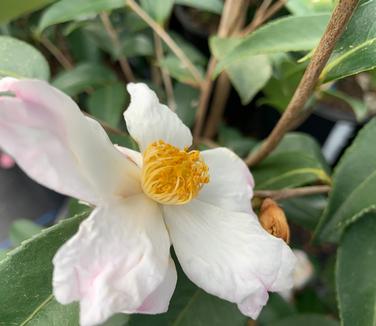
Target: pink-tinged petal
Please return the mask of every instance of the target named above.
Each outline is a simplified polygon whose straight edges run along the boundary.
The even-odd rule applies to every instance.
[[[59,249],[53,260],[54,265],[53,282],[54,295],[60,303],[67,304],[73,301],[80,301],[80,315],[81,325],[95,325],[103,322],[112,315],[119,312],[134,311],[141,309],[150,310],[168,306],[176,280],[170,269],[169,237],[162,218],[162,212],[159,206],[144,195],[140,194],[129,198],[109,202],[107,206],[96,208],[88,219],[82,223],[77,234]],[[153,306],[154,296],[156,292],[161,294],[159,306]]]
[[[12,168],[15,164],[15,162],[12,157],[4,153],[0,152],[0,168],[8,169]]]
[[[187,204],[179,206],[164,206],[164,216],[176,254],[184,271],[191,280],[207,292],[224,299],[238,304],[241,311],[251,317],[256,318],[262,307],[267,302],[267,291],[279,291],[280,287],[287,288],[292,287],[292,273],[296,259],[289,247],[281,240],[267,233],[261,226],[256,217],[245,213],[229,211],[198,200],[194,200]]]
[[[248,213],[252,213],[251,200],[253,194],[254,180],[246,164],[234,153],[228,149],[224,148],[217,148],[201,152],[202,156],[209,168],[210,182],[204,185],[198,195],[197,199],[220,207],[229,211],[235,211]]]
[[[72,196],[93,204],[97,204],[107,197],[120,194],[126,196],[140,192],[139,169],[114,148],[102,127],[95,121],[84,116],[73,100],[63,93],[42,81],[34,80],[18,80],[11,78],[5,78],[0,81],[0,91],[9,91],[16,97],[0,96],[0,144],[16,161],[21,168],[32,178],[43,185],[61,193]]]
[[[140,83],[131,83],[126,87],[131,96],[131,102],[124,115],[128,130],[131,135],[137,142],[142,152],[150,143],[160,140],[182,149],[186,146],[191,146],[192,142],[192,136],[188,127],[186,127],[176,114],[169,109],[166,105],[160,104],[157,95],[146,84]]]
[[[117,145],[115,145],[115,148],[118,150],[136,165],[140,168],[142,168],[143,162],[142,154],[140,152]]]

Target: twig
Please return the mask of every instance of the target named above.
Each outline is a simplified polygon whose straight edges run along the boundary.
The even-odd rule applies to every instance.
[[[201,92],[198,107],[196,113],[196,119],[195,126],[193,134],[194,142],[197,143],[200,137],[204,122],[212,89],[213,82],[212,77],[217,61],[215,57],[211,55],[208,65],[205,78]],[[232,34],[239,26],[239,22],[244,16],[246,12],[246,8],[243,7],[248,4],[248,0],[239,0],[235,2],[227,0],[224,7],[219,26],[218,33],[218,37],[226,37]]]
[[[125,3],[143,20],[152,28],[155,32],[166,44],[171,50],[179,59],[183,64],[192,74],[198,85],[201,87],[204,81],[203,80],[200,73],[197,69],[182,50],[161,26],[150,17],[134,0],[125,0]]]
[[[331,190],[331,186],[321,185],[319,186],[310,186],[297,188],[277,190],[263,190],[255,191],[254,197],[265,198],[271,198],[275,200],[280,200],[289,198],[294,197],[298,197],[316,194],[326,194]]]
[[[160,66],[160,68],[162,79],[166,93],[168,104],[168,105],[172,111],[176,111],[176,102],[174,96],[173,87],[172,82],[167,70],[164,67]],[[162,44],[160,37],[154,32],[153,34],[154,38],[155,50],[157,59],[159,64],[163,61],[164,57],[163,51]]]
[[[73,65],[58,47],[55,46],[46,36],[42,35],[39,35],[37,39],[39,40],[54,57],[61,65],[64,69],[68,70],[73,69]]]
[[[320,41],[306,70],[293,96],[284,113],[271,133],[258,149],[254,152],[251,152],[245,160],[246,164],[251,166],[256,164],[266,157],[279,143],[282,139],[284,135],[289,129],[291,122],[300,114],[309,98],[313,92],[319,78],[320,74],[328,60],[338,39],[342,34],[359,0],[340,0],[334,11],[324,34]]]
[[[121,47],[117,32],[116,31],[112,24],[108,14],[104,12],[100,13],[100,18],[105,28],[106,32],[110,38],[113,45],[116,51],[121,68],[125,77],[128,82],[132,82],[136,80],[132,70],[127,60],[123,54],[121,54]]]

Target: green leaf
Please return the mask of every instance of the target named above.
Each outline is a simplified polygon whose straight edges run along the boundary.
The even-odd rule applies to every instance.
[[[190,85],[197,85],[197,82],[190,70],[187,69],[187,68],[176,56],[172,55],[167,55],[160,63],[161,67],[165,68],[172,77],[176,79],[182,83]],[[202,78],[203,78],[204,75],[203,68],[200,66],[195,65],[198,70]]]
[[[291,13],[295,15],[304,16],[310,15],[315,13],[330,12],[334,7],[334,1],[332,0],[288,0],[286,6]]]
[[[293,222],[301,226],[310,230],[314,230],[327,203],[326,197],[319,195],[312,195],[314,196],[309,196],[293,198],[287,199],[279,202],[283,208],[288,220]]]
[[[39,22],[38,28],[38,32],[41,33],[45,29],[50,26],[61,23],[77,19],[86,19],[90,18],[103,11],[107,11],[118,8],[122,7],[126,4],[124,0],[79,0],[81,1],[73,0],[60,0],[54,4],[44,11],[42,16]]]
[[[204,0],[206,1],[198,0],[175,0],[175,3],[181,5],[189,6],[198,9],[218,14],[221,14],[223,9],[223,2],[220,0]]]
[[[258,54],[267,54],[281,52],[310,50],[316,46],[320,39],[324,31],[329,18],[329,14],[319,14],[315,15],[302,17],[298,16],[290,16],[274,20],[274,21],[265,25],[241,40],[238,46],[231,50],[229,54],[222,60],[219,63],[215,70],[216,75],[230,65]]]
[[[41,226],[29,220],[23,219],[19,219],[14,222],[11,226],[10,231],[10,240],[14,246],[16,246],[20,244],[24,241],[41,232],[43,229]]]
[[[167,21],[170,16],[173,7],[174,1],[175,0],[140,0],[141,5],[144,10],[155,20],[160,24],[163,25]]]
[[[313,183],[318,181],[329,184],[331,183],[331,179],[329,175],[329,169],[323,157],[319,146],[313,138],[305,134],[299,133],[291,133],[286,135],[282,141],[270,155],[258,165],[251,170],[256,182],[256,189],[272,189],[291,188]]]
[[[69,320],[68,316],[76,317],[75,313],[67,313],[68,307],[58,307],[52,303],[53,297],[51,293],[52,279],[52,259],[58,248],[76,232],[79,224],[87,216],[83,214],[64,220],[58,224],[42,231],[42,232],[30,239],[24,242],[18,247],[7,254],[6,258],[0,261],[0,291],[3,295],[0,296],[0,312],[1,320],[0,324],[5,325],[19,325],[34,324],[35,319],[48,314],[49,318],[54,318],[56,323],[48,323],[42,325],[77,325],[77,319]],[[57,310],[64,312],[64,315],[53,315]]]
[[[179,117],[183,122],[183,123],[189,127],[193,126],[195,119],[196,110],[198,105],[198,101],[199,91],[196,89],[186,85],[177,82],[174,88],[174,93],[176,104],[176,112]]]
[[[53,85],[66,93],[71,96],[77,95],[82,92],[91,87],[96,87],[105,86],[113,83],[117,80],[114,72],[106,67],[93,63],[82,63],[74,68],[74,69],[61,72],[52,82]]]
[[[0,77],[10,76],[21,79],[22,78],[31,78],[48,80],[50,73],[48,64],[44,57],[35,48],[28,44],[17,39],[5,36],[0,36]]]
[[[334,97],[343,101],[349,105],[353,111],[357,120],[357,121],[362,122],[365,120],[368,115],[368,109],[366,105],[360,100],[338,90],[328,89],[323,91],[323,93]]]
[[[257,320],[258,324],[259,322],[261,326],[267,326],[271,323],[282,319],[295,314],[296,310],[294,306],[290,303],[289,303],[278,294],[274,293],[270,293],[268,301],[266,305],[262,310],[260,315]]]
[[[178,279],[177,286],[174,293],[167,313],[156,315],[132,315],[127,326],[142,326],[146,325],[161,326],[171,325],[178,326],[189,326],[193,325],[198,326],[214,325],[219,326],[244,326],[248,318],[240,313],[236,305],[205,293],[204,291],[198,288],[187,278],[178,266]]]
[[[367,214],[358,221],[350,226],[345,232],[341,241],[337,256],[336,277],[336,282],[338,297],[340,314],[343,326],[374,326],[376,319],[376,284],[375,280],[376,258],[376,214],[373,212]]]
[[[333,176],[333,187],[329,197],[329,201],[316,231],[316,235],[319,240],[337,241],[346,226],[353,222],[367,212],[376,210],[376,198],[374,195],[376,192],[376,166],[374,163],[376,160],[376,152],[372,148],[376,138],[376,118],[373,118],[358,134],[352,145],[348,148],[335,169]]]
[[[272,68],[268,58],[266,55],[255,55],[229,65],[226,69],[228,76],[241,98],[242,104],[245,105],[249,103],[257,93],[259,91],[263,88],[271,76],[272,72]],[[223,58],[234,48],[239,44],[240,39],[221,38],[213,37],[210,43],[211,50],[215,57],[219,60]]]
[[[339,323],[336,321],[327,317],[328,316],[317,314],[298,314],[300,315],[291,316],[287,318],[271,323],[267,326],[303,326],[301,325],[308,326],[339,326]]]
[[[27,0],[29,1],[21,0],[2,0],[0,6],[0,24],[7,23],[7,22],[20,16],[40,9],[49,3],[50,3],[56,0]]]
[[[125,86],[121,83],[115,83],[103,87],[96,90],[90,94],[88,101],[88,109],[91,114],[97,118],[106,122],[112,126],[112,127],[117,128],[122,118],[122,114],[125,109],[125,104],[128,96],[125,90]]]
[[[244,157],[256,146],[257,142],[255,139],[248,137],[243,136],[237,129],[225,125],[221,125],[219,129],[218,136],[218,140],[220,144],[232,150],[241,157]]]
[[[326,82],[352,75],[364,71],[372,69],[376,67],[376,59],[375,55],[376,47],[376,23],[375,19],[376,13],[376,5],[375,1],[364,0],[360,0],[357,8],[343,34],[338,42],[328,63],[321,74],[320,79]]]

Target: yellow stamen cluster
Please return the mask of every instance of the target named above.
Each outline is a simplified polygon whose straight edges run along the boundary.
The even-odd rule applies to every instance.
[[[160,140],[150,144],[144,152],[143,157],[142,180],[142,187],[145,193],[154,200],[160,203],[170,205],[178,205],[187,203],[195,197],[203,186],[205,184],[209,182],[209,178],[208,167],[201,158],[199,151],[188,151],[188,148],[181,150]]]

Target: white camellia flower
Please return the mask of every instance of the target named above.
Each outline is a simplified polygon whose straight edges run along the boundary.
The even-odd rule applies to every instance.
[[[289,247],[281,240],[267,233],[260,225],[251,205],[253,178],[243,161],[228,149],[220,148],[200,152],[188,150],[192,143],[192,133],[168,107],[159,103],[157,95],[144,84],[128,84],[128,90],[131,96],[131,102],[124,115],[129,132],[138,143],[141,152],[113,146],[102,127],[95,121],[84,116],[72,99],[43,81],[5,78],[0,81],[0,92],[11,92],[13,96],[0,96],[0,146],[9,153],[29,176],[46,187],[96,206],[89,218],[82,222],[78,232],[61,247],[54,258],[53,286],[56,299],[63,304],[80,301],[80,325],[93,325],[101,323],[116,312],[154,314],[166,312],[177,281],[175,266],[170,254],[171,243],[183,270],[192,281],[207,292],[237,304],[243,314],[256,318],[268,298],[268,291],[280,291],[290,288],[292,284],[291,274],[296,259]]]

